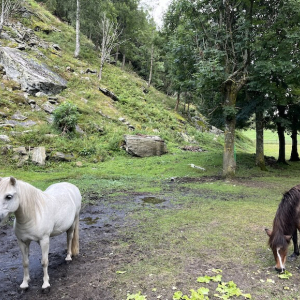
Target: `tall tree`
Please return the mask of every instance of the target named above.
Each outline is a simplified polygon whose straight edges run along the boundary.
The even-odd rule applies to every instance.
[[[169,31],[168,43],[175,35],[180,25],[186,28],[192,25],[194,29],[194,40],[198,41],[193,60],[196,54],[198,72],[193,74],[193,78],[197,78],[198,91],[203,105],[218,113],[221,106],[224,118],[225,140],[223,162],[223,176],[228,177],[234,176],[236,165],[234,158],[234,140],[237,114],[239,110],[236,104],[243,88],[252,84],[251,92],[259,93],[262,99],[268,102],[268,107],[274,108],[287,101],[283,98],[291,91],[292,77],[297,78],[299,73],[299,53],[298,49],[299,31],[299,0],[276,0],[272,1],[264,0],[257,1],[253,0],[226,0],[220,1],[198,0],[191,1],[185,0],[174,0],[166,16],[164,25]],[[253,88],[252,80],[257,83],[262,82],[267,83],[265,89],[258,87]],[[259,120],[266,107],[257,108]],[[256,105],[262,105],[258,101]],[[262,152],[263,148],[257,150]]]
[[[236,100],[239,92],[246,82],[248,77],[247,68],[250,62],[250,34],[253,4],[254,1],[236,1],[232,0],[218,1],[213,2],[208,0],[198,1],[193,1],[181,0],[174,3],[178,8],[171,7],[171,11],[176,10],[175,18],[167,26],[172,27],[176,21],[182,18],[178,12],[178,9],[188,15],[189,22],[194,26],[199,50],[197,55],[198,83],[202,93],[209,95],[212,89],[218,89],[223,105],[225,132],[225,140],[223,162],[223,173],[224,177],[230,177],[235,175],[236,165],[234,154],[235,126],[236,126]]]
[[[11,15],[19,9],[23,1],[24,0],[1,0],[0,3],[1,1],[0,9],[1,7],[0,16],[0,37],[5,23]]]
[[[76,59],[79,56],[80,52],[80,0],[77,0],[76,18],[76,42],[74,56]]]
[[[102,32],[101,52],[100,55],[100,67],[99,74],[98,76],[100,81],[102,78],[102,74],[104,63],[109,59],[112,49],[118,45],[116,44],[121,44],[118,40],[119,37],[121,33],[119,29],[118,25],[115,24],[104,15],[102,19],[102,21],[100,25]]]

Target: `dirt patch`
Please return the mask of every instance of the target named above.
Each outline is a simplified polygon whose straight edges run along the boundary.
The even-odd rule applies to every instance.
[[[66,235],[62,235],[51,239],[49,259],[49,272],[51,288],[49,294],[43,294],[41,290],[42,282],[42,268],[40,264],[40,246],[33,242],[30,251],[30,273],[31,277],[30,288],[24,291],[19,288],[23,275],[21,254],[11,226],[6,225],[0,229],[0,293],[2,299],[22,299],[26,300],[47,299],[80,299],[125,300],[129,288],[133,288],[147,295],[148,300],[162,299],[171,300],[175,290],[179,290],[189,295],[189,288],[199,289],[196,279],[201,275],[211,275],[212,269],[217,268],[222,269],[224,282],[233,280],[244,292],[252,294],[253,299],[270,299],[270,292],[275,298],[282,299],[286,296],[299,295],[298,288],[299,275],[294,262],[287,267],[294,275],[288,282],[289,290],[285,290],[286,282],[279,284],[267,283],[267,279],[278,279],[272,266],[259,270],[255,266],[247,268],[236,265],[223,265],[214,261],[214,253],[202,253],[200,259],[190,258],[175,258],[185,262],[185,267],[180,274],[177,274],[173,286],[166,286],[157,293],[152,287],[159,282],[164,282],[169,275],[163,273],[147,277],[143,274],[133,282],[121,282],[118,272],[124,266],[129,265],[143,259],[150,259],[151,253],[140,253],[140,249],[132,242],[131,234],[124,235],[124,228],[133,234],[140,227],[127,217],[130,213],[145,209],[145,207],[152,209],[178,209],[174,197],[171,202],[165,195],[156,195],[132,193],[131,195],[121,196],[112,200],[104,197],[97,200],[94,205],[88,205],[82,209],[80,224],[80,255],[70,263],[65,262]],[[184,178],[173,184],[177,191],[180,191],[180,184],[192,179]],[[211,283],[207,286],[212,292],[212,296],[218,283]],[[207,182],[221,179],[209,177],[201,180]],[[129,247],[122,247],[122,243],[127,243]],[[95,196],[91,195],[94,201]],[[185,195],[188,190],[184,190]],[[258,257],[262,254],[258,253]]]
[[[84,207],[81,213],[80,222],[80,255],[76,257],[69,263],[65,263],[66,251],[66,234],[50,238],[49,266],[48,270],[50,279],[51,288],[49,293],[43,294],[41,290],[43,273],[40,262],[41,256],[40,246],[32,241],[30,248],[30,286],[28,290],[22,290],[18,287],[22,283],[23,270],[21,253],[11,226],[7,225],[0,228],[0,291],[2,299],[26,299],[30,300],[46,298],[51,299],[116,299],[114,295],[114,285],[120,265],[128,264],[135,259],[136,254],[131,247],[132,252],[120,254],[115,253],[120,241],[125,241],[129,238],[118,234],[118,228],[130,225],[134,230],[135,226],[126,219],[126,215],[135,210],[154,205],[159,208],[172,207],[168,200],[147,194],[133,194],[133,201],[115,202],[108,203],[105,199],[98,199],[97,204]],[[94,200],[94,195],[90,196]]]

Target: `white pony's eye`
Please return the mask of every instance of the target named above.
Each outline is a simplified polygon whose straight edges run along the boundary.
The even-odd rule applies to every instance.
[[[13,196],[9,194],[10,195],[6,195],[5,199],[7,200],[11,200],[13,197]]]

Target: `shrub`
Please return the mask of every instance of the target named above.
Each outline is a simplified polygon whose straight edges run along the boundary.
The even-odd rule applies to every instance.
[[[79,112],[78,114],[77,106],[68,101],[63,103],[54,111],[54,118],[53,122],[54,126],[61,130],[63,134],[64,133],[67,133],[74,132],[76,128],[76,126],[78,122]]]

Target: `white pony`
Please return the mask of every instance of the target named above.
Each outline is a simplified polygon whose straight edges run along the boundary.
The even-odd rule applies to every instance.
[[[54,184],[48,187],[44,192],[25,182],[17,180],[13,177],[0,178],[0,224],[3,223],[10,213],[15,213],[14,229],[23,257],[23,262],[24,274],[23,281],[20,287],[24,289],[28,288],[28,283],[30,279],[29,272],[29,246],[31,241],[35,241],[40,244],[42,252],[42,258],[41,262],[44,274],[42,289],[50,288],[48,270],[49,238],[65,232],[67,232],[67,254],[66,261],[72,260],[72,256],[79,254],[79,214],[81,207],[81,195],[79,189],[74,185],[66,182]]]

